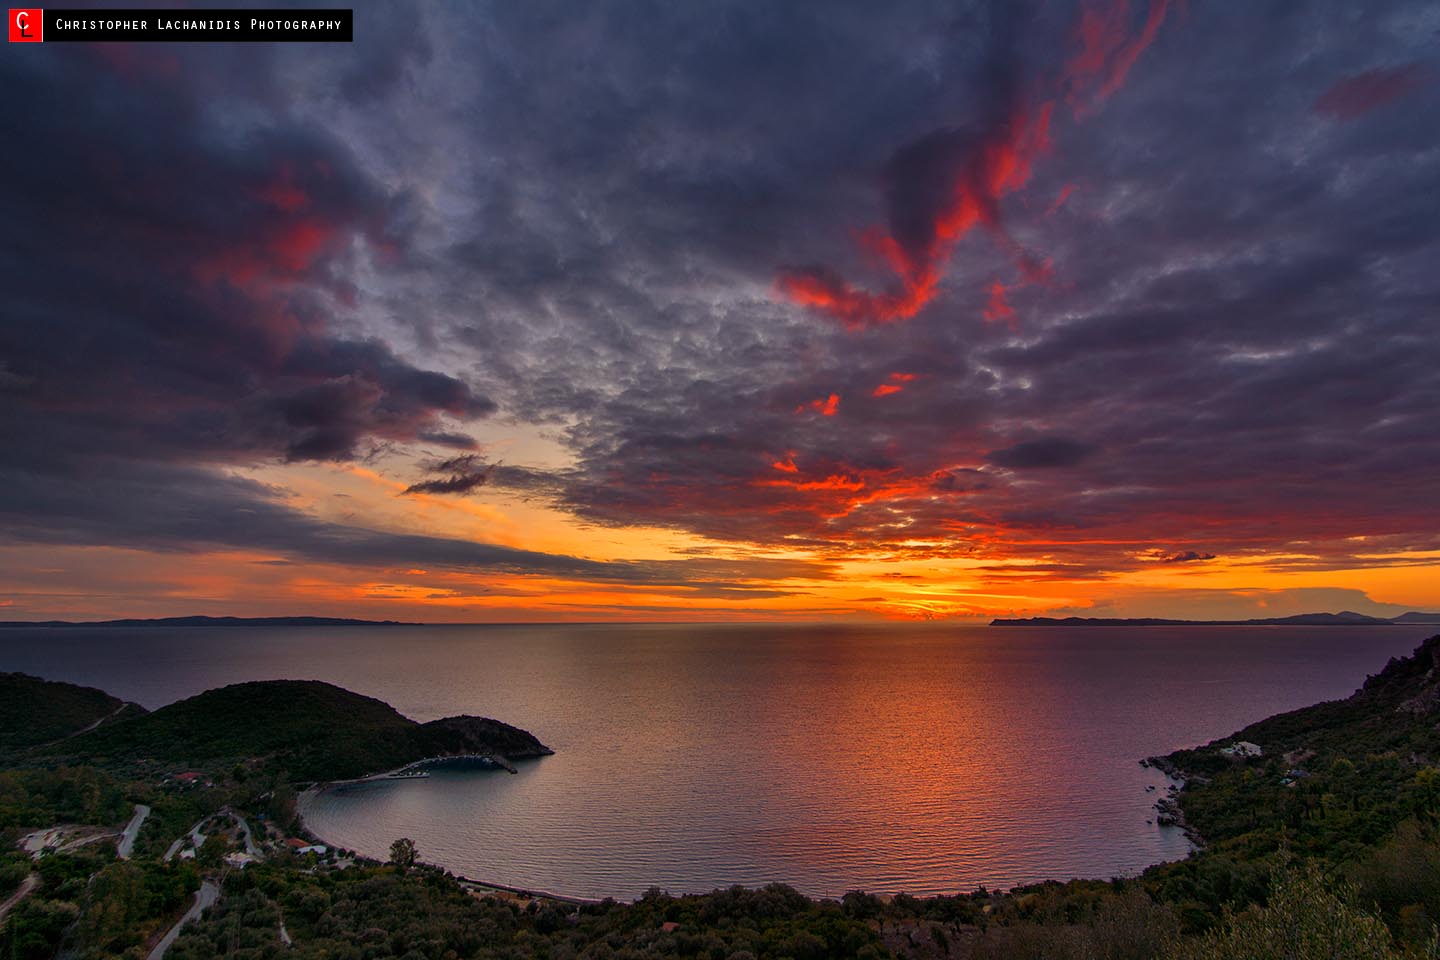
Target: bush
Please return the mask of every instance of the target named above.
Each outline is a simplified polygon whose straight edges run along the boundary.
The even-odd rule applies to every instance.
[[[1401,955],[1394,950],[1388,927],[1376,916],[1352,905],[1349,901],[1354,891],[1344,886],[1332,891],[1317,868],[1312,865],[1302,873],[1288,876],[1275,886],[1269,905],[1228,916],[1222,928],[1196,940],[1179,944],[1168,953],[1169,960],[1309,960],[1314,957],[1329,960],[1400,960]]]

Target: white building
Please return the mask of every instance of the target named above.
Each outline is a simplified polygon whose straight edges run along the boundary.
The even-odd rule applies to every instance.
[[[1244,758],[1259,757],[1263,755],[1263,749],[1258,745],[1248,741],[1237,741],[1219,751],[1222,755]]]

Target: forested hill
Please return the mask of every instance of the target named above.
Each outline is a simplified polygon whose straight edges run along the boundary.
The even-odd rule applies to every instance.
[[[1251,852],[1283,846],[1297,852],[1344,859],[1351,849],[1380,842],[1401,823],[1418,816],[1426,821],[1440,800],[1440,779],[1435,766],[1440,759],[1440,635],[1424,641],[1410,657],[1393,659],[1351,696],[1270,717],[1203,747],[1177,751],[1154,762],[1188,781],[1178,803],[1190,827],[1211,846],[1241,845]],[[1258,746],[1260,756],[1245,756],[1233,748],[1237,742]]]
[[[1246,727],[1231,736],[1202,747],[1174,752],[1169,758],[1178,768],[1199,773],[1230,768],[1229,758],[1220,753],[1221,748],[1239,740],[1259,745],[1271,757],[1298,752],[1313,752],[1316,760],[1395,752],[1423,763],[1440,758],[1440,731],[1435,724],[1440,718],[1440,634],[1423,642],[1409,657],[1391,659],[1381,672],[1368,678],[1356,692],[1344,700],[1324,702],[1267,718]]]
[[[530,733],[492,719],[458,717],[422,724],[405,717],[384,702],[317,681],[262,681],[238,684],[208,691],[141,716],[120,719],[97,729],[39,749],[38,753],[53,762],[125,765],[143,761],[213,770],[232,763],[256,763],[272,766],[294,780],[343,779],[388,770],[423,758],[461,753],[492,754],[511,760],[545,755],[552,752]]]
[[[117,718],[125,702],[99,689],[51,681],[21,673],[0,673],[0,760],[17,751],[56,741],[111,718]],[[144,709],[131,703],[125,713],[144,714]]]

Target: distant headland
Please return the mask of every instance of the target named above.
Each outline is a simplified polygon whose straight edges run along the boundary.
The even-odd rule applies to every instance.
[[[347,618],[303,616],[264,617],[246,618],[239,617],[183,616],[162,618],[133,618],[98,621],[0,621],[0,628],[39,627],[69,628],[74,627],[190,627],[339,626],[421,626],[425,624],[388,620],[381,621]]]
[[[1151,618],[1129,618],[1035,617],[1016,619],[997,618],[991,621],[990,626],[1248,626],[1360,626],[1440,624],[1440,613],[1409,612],[1393,618],[1380,618],[1349,611],[1342,611],[1337,613],[1309,613],[1276,618],[1262,618],[1238,620],[1198,620]]]

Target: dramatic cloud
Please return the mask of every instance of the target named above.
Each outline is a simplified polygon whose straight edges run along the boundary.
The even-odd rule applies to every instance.
[[[608,234],[632,238],[624,251],[598,244],[580,259],[586,278],[490,268],[472,296],[552,304],[544,336],[519,331],[532,306],[514,308],[514,322],[457,326],[477,348],[510,342],[507,371],[482,358],[527,416],[564,423],[577,465],[559,473],[565,509],[603,524],[647,523],[775,545],[881,556],[1033,555],[1124,570],[1155,542],[1201,544],[1228,557],[1277,551],[1296,540],[1343,564],[1346,537],[1365,535],[1429,543],[1436,510],[1425,493],[1440,455],[1422,424],[1437,392],[1436,341],[1417,307],[1437,292],[1422,264],[1437,246],[1433,124],[1377,125],[1363,142],[1313,125],[1313,91],[1373,56],[1408,8],[1395,3],[1362,38],[1321,10],[1281,17],[1192,9],[1183,19],[1147,3],[1120,17],[1108,5],[1042,19],[977,12],[933,42],[935,70],[907,89],[882,69],[864,75],[881,93],[801,91],[722,41],[689,67],[693,90],[721,87],[736,62],[787,95],[739,108],[730,129],[787,128],[823,140],[777,184],[782,156],[737,164],[681,111],[636,95],[643,66],[612,65],[606,105],[623,130],[645,130],[671,145],[693,136],[694,152],[665,153],[660,176],[688,177],[685,190],[660,192],[616,158],[574,167],[596,139],[546,123],[544,164],[594,188],[592,212]],[[1025,133],[1036,126],[980,122],[990,104],[1037,102],[1026,78],[1076,77],[1072,96],[1060,89],[1049,126],[1055,149],[1030,166],[1025,191],[1004,195],[1000,227],[1015,243],[969,245],[949,262],[962,283],[935,285],[929,305],[904,324],[872,328],[873,307],[891,292],[838,298],[833,313],[856,329],[832,331],[767,302],[765,253],[792,261],[818,235],[817,210],[840,241],[868,190],[847,173],[877,169],[896,248],[922,251],[940,235],[947,188],[984,179],[984,130]],[[1055,272],[1048,284],[1027,283],[1016,254],[1042,250]],[[698,234],[680,241],[656,204],[678,200]],[[555,103],[557,84],[527,73],[535,88],[509,109]],[[663,279],[681,269],[669,242],[689,250],[683,269],[701,295],[678,295]],[[505,220],[510,238],[546,231],[546,214]],[[790,223],[759,213],[748,226],[731,214],[765,197]],[[1322,57],[1287,46],[1299,34],[1332,38]],[[616,43],[618,24],[590,22],[589,43]],[[883,41],[916,25],[903,19],[862,31]],[[805,31],[846,35],[849,11]],[[794,102],[851,103],[830,112],[791,113]],[[835,184],[831,196],[795,205],[816,183]],[[895,392],[894,370],[922,375]],[[849,152],[824,137],[848,129]]]
[[[116,467],[105,479],[106,497],[97,497],[91,483],[62,473],[39,476],[7,470],[0,472],[8,493],[0,508],[8,540],[43,545],[84,545],[96,542],[166,552],[192,552],[213,549],[263,551],[320,563],[394,569],[419,564],[431,569],[468,573],[540,574],[550,577],[616,583],[728,589],[735,592],[768,591],[776,581],[798,578],[824,578],[832,574],[828,564],[805,561],[697,558],[630,562],[605,562],[444,537],[399,533],[319,520],[295,508],[282,493],[251,480],[197,469],[162,465]]]
[[[986,230],[1000,249],[1012,257],[1025,282],[1048,281],[1051,265],[1024,248],[1007,228],[1000,209],[1003,199],[1028,185],[1035,162],[1053,147],[1051,130],[1057,104],[1065,99],[1078,119],[1119,88],[1143,51],[1152,43],[1167,14],[1168,0],[1151,0],[1148,14],[1136,35],[1131,36],[1128,0],[1095,0],[1082,9],[1076,33],[1080,47],[1052,79],[1025,76],[1015,48],[1020,7],[999,6],[992,47],[978,77],[983,98],[977,118],[970,127],[939,129],[899,149],[885,168],[889,232],[873,228],[860,235],[864,246],[896,275],[896,288],[879,295],[855,288],[824,266],[785,271],[778,280],[781,291],[798,303],[817,308],[853,327],[911,318],[936,297],[944,266],[958,241],[977,226]],[[1014,315],[1004,297],[1005,287],[996,281],[984,317],[990,321]]]
[[[911,585],[879,564],[963,562],[977,585],[1122,584],[1129,572],[1199,581],[1219,569],[1310,575],[1323,570],[1407,571],[1440,549],[1439,344],[1432,315],[1440,296],[1440,103],[1432,8],[1415,0],[1382,0],[1357,17],[1337,4],[967,3],[720,3],[410,7],[405,31],[386,30],[387,11],[358,9],[354,45],[36,46],[0,63],[10,105],[0,120],[4,256],[0,258],[0,473],[7,540],[25,544],[254,551],[290,562],[486,571],[755,596],[783,579]],[[548,552],[404,533],[406,511],[503,512],[517,503],[548,515],[574,539]],[[280,489],[317,463],[362,463],[379,501],[338,518]],[[598,561],[587,556],[638,556],[709,541],[719,553],[676,560]],[[237,479],[258,466],[275,487]]]
[[[58,49],[38,65],[8,60],[5,80],[17,99],[7,118],[11,141],[27,145],[0,158],[0,173],[11,186],[4,219],[12,251],[0,268],[7,295],[7,321],[0,335],[12,415],[3,420],[11,450],[49,445],[53,420],[87,434],[85,445],[121,455],[242,462],[273,456],[291,460],[341,460],[356,457],[367,443],[444,435],[447,418],[465,422],[494,412],[494,403],[454,376],[417,367],[380,340],[346,328],[346,306],[356,295],[349,277],[363,260],[405,257],[407,196],[388,191],[361,172],[344,144],[277,113],[237,125],[202,94],[212,87],[110,73],[108,61],[85,50]],[[195,54],[176,69],[213,73]],[[245,90],[238,72],[225,87]]]

